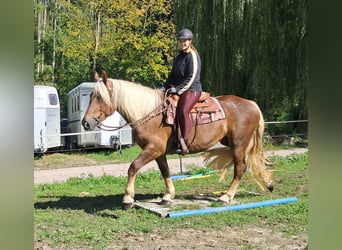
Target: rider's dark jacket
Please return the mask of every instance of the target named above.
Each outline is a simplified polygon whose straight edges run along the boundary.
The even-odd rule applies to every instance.
[[[202,90],[200,81],[201,61],[199,56],[196,52],[192,50],[191,52],[187,53],[181,51],[174,61],[173,66],[165,85],[166,89],[173,87],[175,87],[178,95],[183,94],[186,90],[190,90],[196,92],[201,92]]]

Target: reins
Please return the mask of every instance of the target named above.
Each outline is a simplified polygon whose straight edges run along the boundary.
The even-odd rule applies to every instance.
[[[153,110],[145,116],[133,122],[128,123],[118,126],[111,126],[103,124],[96,118],[93,118],[98,122],[99,122],[96,126],[100,129],[106,131],[114,131],[118,130],[127,126],[136,127],[149,120],[157,116],[167,110],[169,105],[171,103],[166,101],[170,98],[171,98],[168,94],[169,91],[167,90],[164,95],[163,102],[163,104]]]

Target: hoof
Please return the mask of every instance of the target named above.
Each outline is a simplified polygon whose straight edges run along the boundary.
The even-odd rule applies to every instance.
[[[124,203],[123,205],[123,209],[126,210],[128,210],[134,207],[134,203]]]
[[[161,205],[171,205],[171,201],[167,200],[163,200],[158,204]]]
[[[231,204],[230,203],[226,201],[218,199],[217,201],[221,203],[223,206],[227,206]]]
[[[274,189],[274,185],[272,185],[268,187],[268,189],[271,193]]]
[[[222,205],[227,206],[232,204],[233,200],[233,198],[232,197],[227,195],[228,194],[225,194],[223,195],[217,199],[217,201],[222,203]]]

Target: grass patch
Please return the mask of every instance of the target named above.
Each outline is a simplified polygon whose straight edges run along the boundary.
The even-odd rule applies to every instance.
[[[275,231],[291,235],[296,235],[308,231],[307,219],[308,215],[308,160],[307,154],[294,154],[287,157],[273,157],[272,161],[277,164],[273,167],[276,183],[274,193],[265,192],[258,196],[252,193],[261,193],[256,184],[245,174],[235,199],[241,203],[245,203],[296,196],[298,200],[297,202],[283,205],[206,215],[171,219],[160,217],[143,209],[122,210],[122,199],[127,179],[122,177],[103,176],[99,178],[90,177],[82,178],[74,178],[64,183],[35,185],[34,208],[35,230],[35,241],[43,242],[51,247],[67,249],[80,248],[86,246],[91,249],[103,249],[120,240],[133,234],[157,232],[162,237],[180,228],[221,230],[228,226],[240,228],[262,225]],[[218,183],[218,176],[214,174],[207,178],[182,181],[174,181],[177,195],[176,199],[188,199],[194,195],[207,194],[219,190],[227,190],[232,176],[228,176],[225,183]],[[163,195],[165,187],[159,171],[149,171],[137,175],[135,186],[137,200],[152,199]],[[201,170],[194,168],[191,172],[197,174]],[[212,206],[220,206],[216,202]]]

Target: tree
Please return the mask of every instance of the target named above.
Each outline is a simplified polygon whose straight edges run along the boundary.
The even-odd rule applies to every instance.
[[[90,1],[82,0],[63,1],[57,0],[35,0],[35,84],[55,85],[59,92],[63,112],[66,112],[66,93],[83,81],[92,81],[94,68],[99,65],[106,69],[110,77],[137,81],[150,86],[157,86],[164,82],[172,62],[172,52],[174,48],[174,29],[172,7],[173,0],[138,0],[134,1],[118,0],[94,0]]]
[[[188,27],[195,33],[195,43],[202,57],[202,71],[201,78],[205,89],[217,95],[226,94],[234,94],[257,101],[261,107],[266,118],[270,120],[307,119],[307,89],[308,71],[307,52],[308,48],[307,41],[307,1],[285,0],[267,0],[263,1],[241,0],[215,0],[211,1],[199,0],[176,0],[175,20],[177,27]]]

